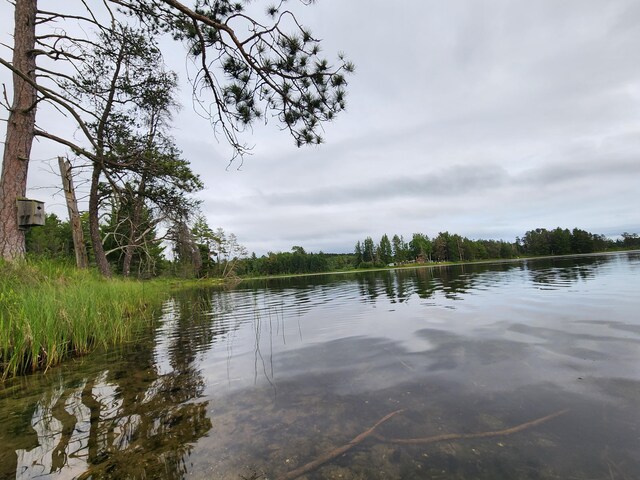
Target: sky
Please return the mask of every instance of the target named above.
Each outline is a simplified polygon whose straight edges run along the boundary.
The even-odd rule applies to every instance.
[[[325,145],[299,148],[274,119],[255,125],[243,138],[254,147],[252,155],[229,165],[230,153],[222,138],[217,139],[210,124],[194,113],[187,76],[189,68],[182,45],[163,41],[166,65],[178,72],[182,85],[179,96],[184,106],[175,118],[172,135],[207,187],[197,195],[209,225],[236,234],[239,242],[258,255],[302,246],[308,251],[351,252],[357,240],[399,234],[407,240],[417,231],[433,237],[443,230],[473,238],[513,240],[532,228],[579,228],[613,237],[626,231],[640,233],[640,62],[636,61],[640,45],[640,3],[635,0],[481,0],[407,0],[401,3],[378,0],[321,0],[310,6],[292,4],[301,22],[322,40],[323,52],[332,60],[341,51],[356,65],[355,74],[348,77],[347,110],[324,128]],[[58,146],[39,142],[33,147],[28,196],[46,201],[46,210],[67,217],[52,159],[63,153]],[[10,4],[0,2],[1,42],[10,43],[12,26]],[[52,113],[42,110],[38,121],[44,126]],[[0,81],[9,85],[7,71],[0,71]],[[267,6],[265,2],[253,2],[253,8]],[[53,0],[40,0],[41,9]],[[4,124],[0,126],[0,138],[4,138]]]

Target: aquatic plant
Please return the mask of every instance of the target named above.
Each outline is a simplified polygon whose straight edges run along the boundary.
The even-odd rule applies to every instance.
[[[48,368],[73,355],[82,355],[97,347],[106,347],[132,339],[136,331],[149,322],[155,309],[160,307],[167,286],[161,282],[145,282],[121,279],[104,279],[94,271],[77,269],[69,263],[51,260],[39,260],[17,263],[0,262],[0,379]]]

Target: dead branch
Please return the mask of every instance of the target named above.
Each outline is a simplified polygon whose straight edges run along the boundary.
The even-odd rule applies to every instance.
[[[388,438],[377,434],[373,435],[379,440],[390,443],[409,445],[421,445],[445,441],[479,438],[484,438],[502,436],[508,436],[539,425],[568,412],[568,408],[549,415],[502,430],[472,433],[453,433],[437,435],[428,437],[403,439],[401,438]]]
[[[357,436],[347,443],[330,451],[314,460],[298,468],[287,473],[281,477],[281,480],[292,480],[297,478],[300,476],[316,469],[325,463],[345,453],[352,448],[359,444],[374,433],[375,429],[388,420],[398,414],[403,412],[404,410],[400,409],[390,413],[383,417],[370,428]]]
[[[46,138],[53,141],[66,146],[76,153],[81,154],[86,157],[92,160],[92,161],[96,161],[96,156],[92,153],[84,148],[66,139],[62,138],[43,130],[36,128],[35,132],[35,136]]]
[[[366,439],[370,436],[384,442],[405,445],[421,445],[434,443],[442,441],[448,441],[478,438],[485,438],[511,435],[542,424],[550,420],[566,413],[569,409],[565,409],[543,417],[508,428],[502,430],[471,433],[458,433],[444,434],[420,438],[411,438],[407,439],[397,438],[387,438],[375,432],[376,428],[394,416],[405,410],[399,410],[392,412],[381,419],[373,426],[360,434],[346,444],[336,448],[299,468],[291,471],[280,477],[280,480],[293,480],[320,467],[324,464],[343,454]]]
[[[80,129],[85,135],[95,149],[96,144],[88,128],[85,123],[66,99],[64,100],[55,92],[38,84],[32,79],[16,68],[10,63],[1,58],[0,59],[0,63],[34,88],[45,98],[59,105],[69,112],[75,119]]]
[[[6,84],[3,83],[2,85],[3,93],[3,98],[2,105],[9,111],[11,108],[6,88]]]

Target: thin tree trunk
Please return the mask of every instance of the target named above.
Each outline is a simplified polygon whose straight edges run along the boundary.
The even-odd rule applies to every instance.
[[[143,203],[143,194],[146,188],[146,179],[143,174],[136,194],[132,199],[132,203],[133,207],[131,215],[131,223],[130,234],[128,239],[128,243],[125,249],[125,253],[123,263],[123,274],[126,278],[130,276],[131,265],[134,253],[138,245],[138,241],[143,239],[137,238],[141,222]]]
[[[87,254],[81,222],[80,216],[78,210],[76,197],[71,174],[71,167],[69,161],[65,161],[64,157],[58,157],[59,165],[61,173],[63,186],[67,205],[73,240],[77,266],[82,269],[88,268],[88,261]]]
[[[112,76],[107,102],[103,111],[97,128],[96,137],[97,141],[96,156],[93,166],[89,200],[89,225],[91,241],[97,266],[102,275],[106,277],[111,277],[111,271],[102,242],[99,226],[99,193],[98,189],[100,177],[103,170],[103,162],[105,150],[105,130],[108,118],[112,111],[116,89],[116,84],[125,55],[125,47],[123,43],[120,47],[114,72]]]
[[[7,124],[6,137],[0,181],[0,257],[9,260],[23,258],[25,251],[25,243],[24,232],[19,229],[17,214],[17,199],[25,196],[29,159],[34,136],[36,105],[36,89],[13,73],[13,102]],[[37,0],[16,0],[14,13],[15,21],[14,34],[13,67],[35,80],[35,20],[37,8]]]
[[[123,262],[123,276],[129,277],[131,272],[131,267],[134,251],[138,248],[137,241],[138,243],[137,235],[139,223],[139,215],[137,215],[137,206],[135,206],[130,221],[130,234],[125,248],[125,252]]]
[[[122,272],[123,276],[128,277],[130,276],[130,272],[133,255],[135,247],[131,242],[135,239],[131,238],[128,245],[125,248],[123,263],[123,268]]]
[[[101,274],[106,277],[111,277],[111,270],[104,249],[100,233],[99,222],[99,195],[98,188],[100,176],[102,172],[102,168],[100,163],[94,162],[93,167],[89,201],[89,227],[91,242],[96,263]]]

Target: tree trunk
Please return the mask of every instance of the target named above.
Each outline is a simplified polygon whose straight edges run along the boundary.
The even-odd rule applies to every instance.
[[[123,267],[122,274],[125,278],[130,276],[130,272],[133,255],[135,247],[130,243],[125,247],[125,252],[123,262]],[[130,242],[133,240],[128,240]]]
[[[133,205],[130,222],[131,227],[127,245],[125,249],[125,254],[123,264],[123,274],[125,277],[129,277],[133,255],[138,245],[139,240],[137,237],[141,222],[143,203],[143,196],[146,186],[146,178],[143,174],[138,188],[137,193],[131,200]]]
[[[92,177],[90,190],[89,203],[89,225],[90,237],[96,263],[101,274],[106,277],[111,277],[111,270],[104,249],[100,233],[99,222],[99,194],[98,189],[100,176],[102,172],[102,165],[96,161],[93,165]]]
[[[25,243],[24,232],[19,229],[17,214],[17,199],[25,196],[28,170],[28,164],[34,135],[36,106],[36,89],[14,73],[13,78],[13,102],[8,119],[0,185],[0,257],[9,260],[23,258],[25,251]],[[14,32],[13,67],[35,80],[35,22],[37,7],[37,0],[17,0],[14,11],[15,23]]]
[[[81,221],[79,213],[72,179],[70,162],[62,157],[58,157],[60,171],[61,171],[62,180],[68,211],[73,240],[77,266],[82,269],[88,268],[88,261]]]

